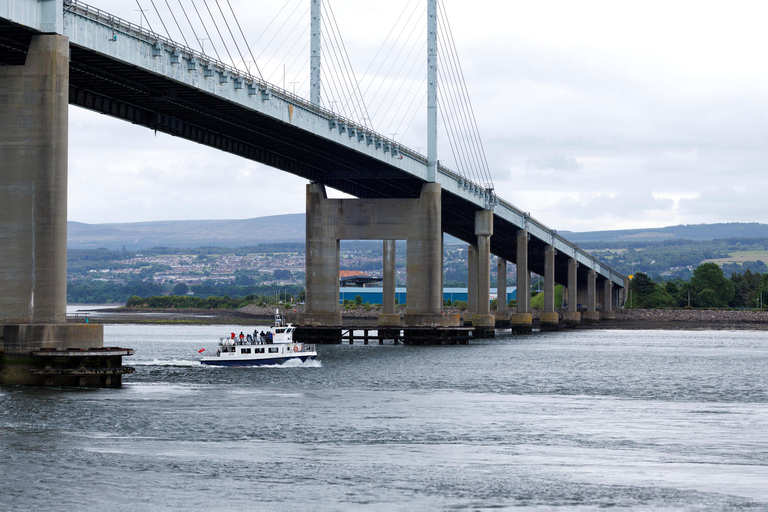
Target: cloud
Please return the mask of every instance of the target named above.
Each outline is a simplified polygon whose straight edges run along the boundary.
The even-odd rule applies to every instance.
[[[445,1],[487,158],[499,195],[556,229],[590,230],[720,221],[763,221],[768,161],[768,67],[754,64],[763,61],[762,48],[768,47],[768,33],[760,28],[767,7],[757,2],[721,6],[691,2],[649,2],[640,10],[628,3],[488,1],[481,10],[471,2]],[[70,111],[70,219],[88,222],[207,218],[239,218],[304,211],[304,179],[211,149],[72,107]],[[337,0],[333,6],[357,73],[366,69],[405,3],[376,4]],[[282,5],[259,5],[239,0],[232,3],[250,40],[257,40]],[[404,144],[425,151],[425,112],[397,129]],[[137,23],[136,7],[116,0],[100,0],[99,8]],[[445,136],[441,135],[438,158],[455,169]],[[488,23],[488,11],[505,23]],[[260,54],[268,35],[253,50]],[[263,59],[272,57],[267,47]],[[397,96],[401,104],[411,99]]]
[[[532,158],[526,160],[526,167],[533,170],[558,171],[578,171],[584,167],[580,164],[575,157],[560,153],[553,153],[555,154],[542,155]]]

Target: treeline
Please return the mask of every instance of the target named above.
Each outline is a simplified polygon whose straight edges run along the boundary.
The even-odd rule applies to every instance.
[[[692,270],[706,260],[728,258],[732,253],[745,252],[763,252],[768,250],[768,238],[723,238],[708,241],[696,240],[671,240],[660,242],[630,242],[626,241],[616,242],[587,242],[580,244],[582,248],[591,252],[600,259],[625,275],[640,272],[647,274],[656,281],[681,279],[689,281],[692,277]],[[749,269],[753,272],[768,272],[768,268],[764,262],[757,260],[740,264],[726,264],[724,268],[726,276]]]
[[[302,300],[303,294],[303,287],[296,285],[279,286],[273,285],[253,285],[241,286],[234,284],[205,281],[198,285],[190,286],[180,283],[173,286],[160,284],[149,280],[134,280],[124,284],[111,282],[87,281],[69,282],[67,288],[67,303],[125,303],[133,296],[146,298],[156,296],[161,297],[173,293],[181,296],[189,291],[195,294],[189,299],[206,299],[210,297],[231,297],[238,298],[250,296],[255,297],[262,297],[266,300],[276,300],[287,297],[296,300]],[[195,308],[204,306],[188,306]]]
[[[646,274],[641,272],[634,275],[630,283],[630,293],[626,307],[643,309],[688,307],[699,308],[755,308],[762,307],[763,296],[768,299],[768,273],[764,274],[753,272],[748,269],[742,273],[733,273],[730,278],[726,277],[721,268],[716,263],[704,263],[695,269],[690,280],[667,281],[663,284],[656,282]]]
[[[126,303],[126,307],[141,308],[184,309],[238,309],[247,305],[254,304],[261,306],[266,306],[286,302],[292,302],[298,297],[293,294],[288,293],[280,296],[250,295],[239,298],[233,298],[229,296],[210,296],[206,298],[174,295],[145,297],[135,296],[129,297]],[[303,291],[296,295],[303,299]]]

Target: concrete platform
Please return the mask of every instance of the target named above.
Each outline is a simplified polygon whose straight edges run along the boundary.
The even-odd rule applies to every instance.
[[[531,313],[513,313],[510,318],[510,327],[513,332],[517,334],[527,334],[532,332],[533,319]]]
[[[555,331],[559,329],[559,314],[555,312],[542,312],[540,315],[540,330],[543,332],[548,332]]]

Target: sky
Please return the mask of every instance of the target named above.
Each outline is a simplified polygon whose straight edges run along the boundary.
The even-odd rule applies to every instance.
[[[768,222],[764,207],[768,193],[768,44],[768,2],[651,1],[639,2],[593,1],[443,0],[497,194],[556,230],[587,231],[723,222]],[[72,106],[69,112],[69,220],[88,223],[133,222],[161,220],[234,219],[304,212],[305,180],[247,160]],[[288,68],[286,88],[305,94],[309,49],[303,46],[308,33],[310,0],[230,1],[264,75],[282,86],[281,62]],[[332,8],[353,68],[362,83],[382,69],[376,62],[397,60],[378,52],[391,30],[406,22],[398,16],[412,5],[406,0],[383,2],[327,0]],[[425,148],[426,104],[418,105],[426,92],[412,88],[388,95],[401,103],[414,99],[414,122],[398,129],[385,122],[377,128],[414,149]],[[137,3],[114,0],[88,0],[94,6],[138,24],[140,20]],[[445,135],[440,136],[439,160],[455,169]],[[161,26],[155,13],[147,11],[148,21],[158,33]],[[288,21],[274,38],[277,29],[282,17]],[[149,0],[140,1],[142,8],[152,8]],[[426,38],[426,29],[414,37]],[[323,90],[325,101],[333,93]]]

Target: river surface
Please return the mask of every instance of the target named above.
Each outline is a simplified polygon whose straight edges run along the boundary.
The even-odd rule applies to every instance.
[[[105,345],[135,348],[136,354],[123,361],[137,369],[118,390],[40,389],[0,387],[0,510],[502,510],[514,508],[541,510],[651,509],[656,510],[768,510],[768,333],[750,331],[571,331],[517,336],[509,334],[456,347],[415,347],[387,344],[318,346],[320,362],[269,368],[206,368],[197,363],[199,349],[215,350],[217,336],[245,330],[236,326],[106,325]]]

